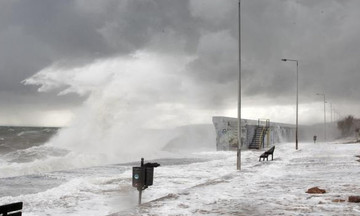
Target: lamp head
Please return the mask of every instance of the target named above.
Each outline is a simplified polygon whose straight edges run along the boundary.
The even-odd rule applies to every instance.
[[[287,61],[287,59],[280,59],[283,61]]]

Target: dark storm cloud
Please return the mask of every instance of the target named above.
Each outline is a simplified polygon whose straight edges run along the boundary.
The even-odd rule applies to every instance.
[[[244,97],[256,97],[258,101],[265,100],[267,105],[278,104],[292,104],[296,85],[296,65],[292,62],[281,62],[282,58],[299,59],[299,85],[300,103],[307,103],[320,100],[316,92],[325,92],[328,98],[335,103],[350,104],[354,100],[360,100],[358,85],[360,75],[358,71],[359,65],[358,57],[360,45],[358,42],[359,30],[357,21],[360,17],[356,12],[360,6],[360,2],[353,1],[251,1],[243,0],[242,5],[242,71],[243,93]],[[197,51],[199,55],[190,65],[194,74],[202,84],[221,92],[224,102],[229,97],[236,100],[237,61],[237,41],[236,11],[232,10],[230,16],[235,19],[223,29],[208,28],[208,34],[201,38]],[[210,87],[216,82],[229,83],[220,89]],[[226,32],[230,32],[233,47],[228,46]],[[206,39],[222,33],[217,42]],[[201,45],[203,41],[209,41],[206,46],[208,50],[202,52]],[[270,98],[276,99],[271,102]],[[357,110],[354,108],[349,112]]]
[[[341,98],[348,89],[347,81],[355,86],[358,81],[357,68],[358,62],[355,57],[360,50],[355,38],[359,35],[355,21],[360,17],[353,12],[360,6],[357,1],[274,1],[246,1],[248,7],[251,12],[245,13],[243,28],[244,34],[243,40],[245,60],[254,61],[251,66],[252,74],[246,77],[256,77],[259,81],[259,92],[265,92],[270,96],[282,94],[286,95],[288,91],[292,91],[295,81],[295,64],[291,62],[281,62],[280,58],[291,58],[299,60],[299,76],[300,94],[309,95],[324,91],[329,93],[334,98]],[[250,14],[259,14],[259,16],[254,16]]]
[[[160,0],[30,0],[2,0],[0,4],[0,98],[1,104],[6,105],[5,99],[10,98],[21,107],[24,98],[16,95],[26,96],[34,104],[24,103],[25,107],[38,106],[44,100],[51,108],[62,104],[71,105],[79,103],[84,99],[74,95],[59,97],[55,97],[56,92],[39,94],[31,87],[22,85],[21,81],[31,76],[42,69],[55,63],[63,67],[70,67],[87,64],[96,60],[122,55],[126,56],[139,50],[148,50],[169,55],[187,55],[193,59],[186,67],[185,75],[202,87],[200,92],[193,94],[199,98],[188,99],[194,106],[219,108],[236,105],[238,63],[237,54],[238,21],[236,0],[184,0],[180,1]],[[312,0],[297,1],[289,0],[242,0],[242,79],[244,96],[263,98],[279,98],[272,103],[292,103],[295,81],[295,65],[290,62],[281,62],[280,58],[294,58],[300,61],[299,87],[301,98],[305,98],[305,102],[318,100],[315,92],[327,92],[333,100],[360,100],[357,84],[360,77],[358,56],[360,52],[358,21],[360,17],[357,12],[360,5],[360,1]]]
[[[21,107],[24,99],[17,94],[26,95],[34,101],[32,106],[39,106],[39,101],[43,100],[51,106],[53,104],[57,105],[62,102],[68,104],[76,103],[82,98],[70,97],[54,97],[54,93],[39,94],[32,88],[22,85],[21,81],[29,77],[38,71],[54,63],[60,63],[64,67],[85,64],[99,58],[105,58],[116,55],[125,55],[142,48],[159,36],[165,37],[169,32],[180,40],[185,41],[185,50],[193,51],[198,38],[194,22],[189,13],[187,1],[119,1],[115,0],[99,1],[80,1],[66,0],[62,1],[52,0],[34,0],[30,1],[0,1],[0,16],[0,71],[1,75],[0,84],[0,91],[8,97],[3,96],[0,101],[5,106],[9,97]],[[175,40],[168,40],[167,44],[163,43],[154,44],[158,50],[169,52],[166,46],[170,44],[174,44]],[[29,107],[29,102],[22,105]]]
[[[121,54],[127,54],[142,48],[152,40],[155,35],[163,35],[170,31],[179,38],[186,42],[186,49],[193,51],[198,38],[194,20],[189,13],[187,1],[102,1],[98,3],[94,1],[80,1],[66,0],[62,1],[50,0],[34,0],[30,1],[2,1],[0,17],[0,33],[2,76],[11,78],[15,82],[32,75],[40,69],[56,61],[62,61],[67,64],[81,64],[91,60]]]

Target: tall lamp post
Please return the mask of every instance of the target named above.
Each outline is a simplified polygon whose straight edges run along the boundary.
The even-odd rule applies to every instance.
[[[325,106],[326,102],[326,97],[325,93],[318,93],[315,95],[323,96],[324,106],[324,140],[326,143],[326,104]]]
[[[295,141],[295,147],[297,151],[298,149],[298,60],[292,59],[282,59],[282,61],[289,61],[296,62],[296,124]]]
[[[238,50],[239,54],[238,59],[239,68],[238,81],[238,139],[237,158],[237,170],[241,170],[241,156],[242,138],[241,131],[242,133],[241,120],[241,0],[239,0],[238,5],[238,38],[239,36],[238,41]]]
[[[333,123],[333,107],[331,102],[330,105],[330,123]]]

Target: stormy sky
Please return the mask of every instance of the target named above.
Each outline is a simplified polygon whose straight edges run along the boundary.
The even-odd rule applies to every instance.
[[[50,125],[57,126],[68,125],[87,104],[103,104],[101,113],[122,110],[153,111],[158,116],[157,120],[169,126],[197,123],[211,123],[211,117],[217,115],[236,116],[238,76],[238,0],[232,0],[30,0],[0,0],[0,125]],[[242,0],[242,117],[253,119],[264,118],[280,122],[295,123],[296,67],[295,62],[281,62],[282,58],[298,59],[299,63],[299,124],[309,124],[323,121],[323,97],[315,94],[325,92],[329,121],[331,117],[330,103],[334,109],[333,119],[350,114],[360,117],[360,71],[360,36],[360,0]],[[116,105],[106,100],[101,100],[104,96],[117,101]]]

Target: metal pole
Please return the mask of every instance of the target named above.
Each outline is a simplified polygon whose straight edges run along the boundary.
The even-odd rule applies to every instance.
[[[318,93],[315,95],[321,95],[323,96],[324,104],[324,142],[326,142],[326,105],[325,107],[326,102],[326,98],[325,93]]]
[[[330,103],[330,108],[331,114],[330,112],[331,116],[329,117],[331,117],[330,121],[332,124],[333,120],[333,112],[332,103]]]
[[[298,60],[292,59],[280,59],[283,61],[291,61],[296,62],[296,123],[295,140],[295,147],[297,151],[298,149]]]
[[[142,189],[140,189],[139,192],[138,205],[141,205],[142,191]]]
[[[142,188],[138,188],[139,193],[138,204],[139,205],[141,205],[142,192],[143,188],[141,187]],[[141,167],[145,166],[144,165],[144,158],[141,158]]]
[[[242,138],[241,131],[241,0],[239,0],[238,5],[238,32],[239,30],[238,35],[238,50],[239,54],[238,58],[239,62],[238,61],[239,66],[238,83],[238,139],[237,158],[237,170],[241,170],[241,153],[242,141],[241,136]]]
[[[297,82],[296,87],[297,85],[296,89],[297,87],[296,92],[296,136],[295,134],[296,138],[296,150],[298,150],[298,62],[296,59],[296,68],[297,66],[296,76]]]
[[[326,136],[326,107],[325,103],[326,105],[326,100],[325,93],[323,94],[324,100],[324,139],[325,143],[327,139]]]

